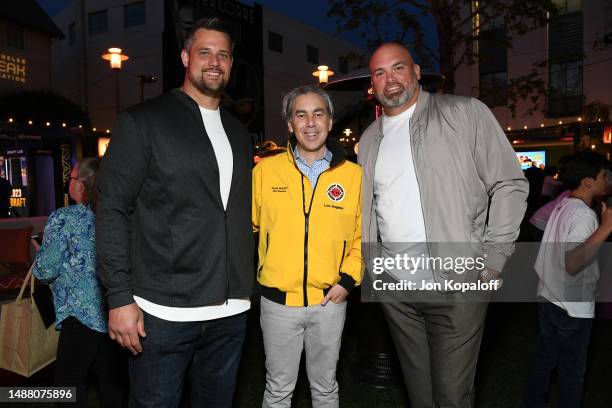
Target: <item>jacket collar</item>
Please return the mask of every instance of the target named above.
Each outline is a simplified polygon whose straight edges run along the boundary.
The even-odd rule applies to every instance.
[[[431,93],[424,91],[421,86],[417,100],[415,110],[412,116],[411,121],[416,123],[416,122],[420,121],[422,115],[426,108],[429,102],[430,94]],[[382,114],[378,119],[378,132],[379,138],[383,138],[383,127]]]
[[[330,168],[334,167],[344,161],[346,157],[346,153],[344,149],[332,138],[328,136],[326,143],[326,147],[329,152],[331,152],[332,156],[330,164]],[[287,157],[290,162],[295,163],[295,158],[293,152],[293,146],[297,146],[297,142],[294,134],[291,134],[288,140],[287,145]]]

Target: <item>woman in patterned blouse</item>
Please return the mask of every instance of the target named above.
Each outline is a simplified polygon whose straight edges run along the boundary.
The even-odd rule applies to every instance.
[[[51,285],[56,315],[56,328],[60,330],[57,359],[55,367],[55,380],[58,385],[77,387],[77,403],[69,406],[85,406],[87,402],[87,376],[92,372],[97,379],[103,407],[119,407],[123,405],[125,386],[127,382],[127,360],[118,346],[108,338],[107,313],[101,284],[96,272],[95,227],[95,173],[98,167],[98,159],[86,158],[74,167],[70,174],[69,195],[77,204],[59,209],[50,215],[45,230],[43,242],[36,258],[36,265],[33,272],[36,278]]]

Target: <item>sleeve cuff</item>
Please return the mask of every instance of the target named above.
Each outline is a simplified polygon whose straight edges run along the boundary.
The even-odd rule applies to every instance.
[[[500,254],[490,249],[485,252],[486,258],[485,267],[492,269],[501,274],[508,257],[504,254]]]
[[[111,294],[107,294],[107,301],[109,309],[118,308],[135,302],[133,297],[132,290],[125,290],[123,291]]]
[[[349,275],[341,272],[340,275],[340,281],[337,283],[340,285],[350,293],[353,289],[355,286],[355,279]]]

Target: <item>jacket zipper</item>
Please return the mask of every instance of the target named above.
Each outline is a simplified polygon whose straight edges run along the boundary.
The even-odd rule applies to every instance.
[[[428,240],[429,235],[427,229],[427,223],[425,217],[425,212],[423,208],[423,205],[421,185],[419,180],[419,176],[415,162],[415,146],[416,142],[414,137],[414,133],[410,129],[412,122],[412,118],[410,118],[409,123],[411,149],[412,163],[413,168],[415,173],[415,176],[419,193],[419,197],[422,216],[425,233],[425,242],[428,253],[427,255],[431,257],[431,251],[430,244]],[[431,270],[433,278],[437,282],[435,275]]]
[[[304,307],[308,306],[307,286],[308,274],[308,245],[309,223],[309,218],[317,186],[321,176],[320,174],[315,185],[313,188],[308,210],[306,210],[306,205],[304,183],[304,178],[307,177],[300,172],[302,188],[303,209],[305,225],[304,232],[305,230],[304,239],[304,261],[303,284],[303,291]]]
[[[225,258],[226,269],[225,267],[226,273],[226,291],[225,296],[226,302],[225,300],[226,305],[228,304],[230,288],[229,271],[229,256],[228,239],[227,216],[227,212],[225,209],[224,214],[225,239]]]

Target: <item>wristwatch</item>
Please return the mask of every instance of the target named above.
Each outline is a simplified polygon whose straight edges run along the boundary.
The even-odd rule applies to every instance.
[[[483,269],[480,273],[480,277],[482,282],[489,283],[490,281],[497,280],[499,281],[498,290],[503,284],[503,280],[501,276],[495,277],[494,274],[487,269]]]

